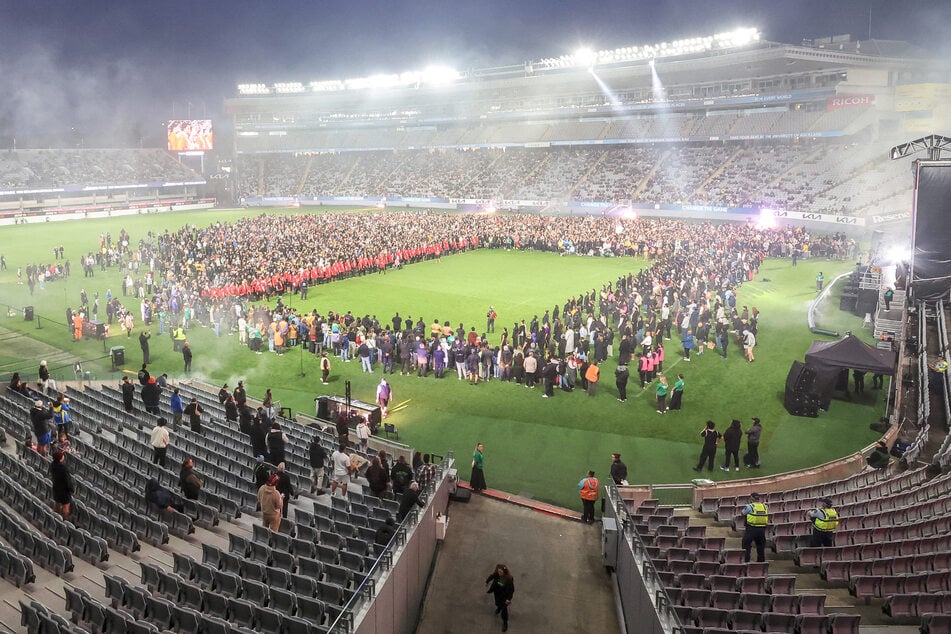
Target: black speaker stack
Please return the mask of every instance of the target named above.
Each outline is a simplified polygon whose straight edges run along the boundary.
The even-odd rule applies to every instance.
[[[815,392],[816,372],[799,361],[794,361],[787,378],[784,400],[784,405],[788,412],[795,416],[818,417],[820,406],[819,396]]]

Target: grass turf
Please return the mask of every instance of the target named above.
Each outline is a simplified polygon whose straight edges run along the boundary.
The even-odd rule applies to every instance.
[[[806,327],[805,312],[815,296],[814,277],[822,269],[827,280],[848,268],[848,263],[806,259],[793,269],[787,260],[769,260],[756,280],[739,287],[739,305],[756,306],[762,312],[755,363],[747,364],[734,342],[725,361],[711,350],[687,363],[680,359],[677,337],[666,343],[668,377],[682,371],[687,376],[683,411],[656,414],[652,386],[642,392],[633,376],[626,403],[618,403],[611,359],[603,366],[598,395],[592,399],[579,390],[542,400],[542,387],[530,390],[512,383],[472,386],[449,373],[443,381],[392,376],[394,412],[389,420],[399,427],[401,440],[426,452],[456,451],[461,477],[467,478],[470,451],[479,440],[486,444],[486,473],[489,486],[567,506],[577,506],[576,483],[589,468],[606,477],[610,453],[620,451],[629,467],[631,482],[676,483],[690,481],[700,447],[699,431],[707,419],[714,419],[722,431],[735,416],[748,428],[752,415],[763,419],[762,469],[737,473],[703,472],[703,477],[719,480],[754,474],[763,475],[814,465],[853,452],[878,437],[867,426],[882,414],[884,392],[869,391],[861,402],[837,402],[818,419],[791,417],[781,404],[789,362],[802,358],[814,337]],[[352,310],[356,315],[375,314],[385,325],[394,314],[474,325],[482,332],[489,304],[499,312],[494,343],[505,326],[552,308],[554,304],[645,266],[633,259],[562,257],[552,254],[481,250],[409,266],[401,270],[313,287],[306,303],[287,295],[285,302],[302,310]],[[96,247],[99,232],[128,230],[135,242],[149,230],[173,229],[186,222],[201,226],[225,215],[221,211],[117,218],[103,221],[53,223],[0,228],[9,269],[0,274],[0,301],[15,309],[32,303],[44,327],[39,331],[16,312],[0,321],[1,325],[91,360],[104,354],[101,341],[72,342],[63,317],[66,305],[77,306],[80,288],[100,292],[103,318],[105,290],[120,291],[120,273],[115,269],[83,279],[76,256]],[[359,362],[334,362],[330,386],[320,386],[316,358],[293,350],[283,356],[254,355],[239,347],[235,335],[216,338],[210,328],[193,328],[188,336],[195,353],[194,374],[218,384],[244,378],[253,396],[270,386],[283,405],[311,414],[316,395],[343,392],[346,379],[351,381],[354,398],[372,401],[379,374],[361,374]],[[70,280],[50,282],[30,298],[26,285],[16,285],[16,267],[31,261],[52,261],[52,245],[63,244],[74,265]],[[171,341],[153,329],[151,369],[177,376],[182,368],[181,356],[171,351]],[[819,326],[860,332],[862,319],[839,312],[835,295],[819,314]],[[140,361],[138,326],[131,340],[114,332],[107,345],[126,345],[126,369],[136,370]],[[34,373],[38,361],[29,359],[0,366]],[[101,379],[110,376],[108,361],[87,362]],[[72,374],[70,365],[57,373],[64,378]]]

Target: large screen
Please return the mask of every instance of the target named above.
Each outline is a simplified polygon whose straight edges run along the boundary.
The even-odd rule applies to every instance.
[[[205,151],[213,149],[213,129],[211,120],[202,119],[200,120],[169,120],[167,126],[167,136],[168,150],[180,152],[191,151]]]

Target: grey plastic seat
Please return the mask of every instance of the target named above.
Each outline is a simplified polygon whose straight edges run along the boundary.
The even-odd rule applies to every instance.
[[[176,631],[180,634],[199,634],[202,622],[201,613],[185,607],[180,606],[176,606],[174,612],[174,621],[176,625]]]
[[[196,584],[186,582],[181,585],[178,603],[184,606],[200,612],[203,607],[203,590]]]
[[[214,571],[214,587],[216,592],[229,597],[239,597],[241,593],[242,583],[240,577],[235,574],[222,571]]]
[[[296,570],[296,562],[293,554],[284,550],[273,549],[271,552],[272,559],[271,564],[274,567],[282,569],[292,573]]]
[[[296,595],[288,590],[280,589],[272,586],[270,589],[270,598],[268,607],[279,612],[283,615],[292,615],[296,613],[297,607]]]
[[[129,585],[127,581],[121,577],[111,575],[103,573],[105,588],[105,594],[110,600],[112,606],[117,607],[124,604],[125,600],[125,592]],[[64,586],[64,588],[69,588],[69,586]]]
[[[298,575],[308,577],[317,580],[323,575],[323,562],[312,558],[298,557]]]
[[[174,603],[163,598],[151,596],[147,598],[147,607],[145,617],[146,620],[161,629],[170,629],[174,620],[177,618],[176,613],[177,607]]]
[[[326,608],[324,602],[318,599],[298,595],[297,600],[297,616],[307,620],[315,625],[319,625],[323,624],[325,612]]]
[[[259,608],[256,613],[257,631],[267,634],[282,634],[282,615],[277,611],[266,608]]]
[[[236,625],[253,630],[256,624],[256,614],[257,606],[252,602],[245,600],[233,598],[227,598],[228,608],[229,620]]]
[[[253,581],[246,578],[242,580],[242,597],[258,606],[266,606],[269,598],[269,587],[260,581]]]
[[[204,591],[203,596],[204,606],[202,612],[205,615],[209,615],[226,621],[228,617],[228,597],[213,591]]]
[[[241,572],[241,565],[244,558],[230,553],[221,553],[219,561],[218,569],[224,572],[235,574],[240,576]]]

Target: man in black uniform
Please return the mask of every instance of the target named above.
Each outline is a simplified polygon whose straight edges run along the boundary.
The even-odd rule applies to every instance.
[[[627,480],[628,471],[626,465],[622,462],[620,453],[612,453],[612,463],[610,469],[610,474],[612,479],[616,485],[620,485]]]
[[[124,407],[127,412],[132,412],[134,409],[134,405],[135,387],[128,376],[124,376],[120,385],[123,399]]]

